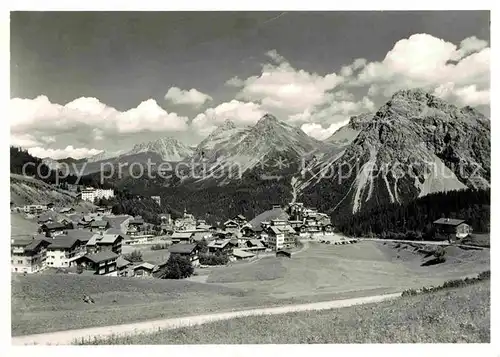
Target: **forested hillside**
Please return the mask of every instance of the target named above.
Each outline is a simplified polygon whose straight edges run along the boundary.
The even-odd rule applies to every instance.
[[[465,190],[431,194],[405,204],[386,204],[352,215],[332,215],[332,221],[338,230],[350,236],[375,236],[383,238],[394,238],[398,239],[415,238],[434,239],[434,233],[432,227],[432,222],[442,217],[456,218],[463,219],[472,226],[474,232],[479,233],[489,232],[490,226],[490,190],[479,190],[470,189]]]

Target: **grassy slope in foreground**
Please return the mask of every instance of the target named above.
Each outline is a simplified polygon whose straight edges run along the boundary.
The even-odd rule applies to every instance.
[[[116,337],[86,342],[86,344],[285,344],[310,343],[490,343],[490,286],[489,281],[460,288],[415,296],[382,303],[351,307],[334,310],[293,313],[281,315],[238,318],[194,327],[162,331],[152,334],[141,334],[124,337]]]

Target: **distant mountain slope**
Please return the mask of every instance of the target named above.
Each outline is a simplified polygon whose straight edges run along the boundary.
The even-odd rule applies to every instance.
[[[331,136],[324,140],[325,143],[330,144],[337,148],[341,148],[346,146],[353,142],[361,131],[368,125],[373,117],[373,114],[369,113],[366,113],[351,117],[348,124],[340,128],[335,132]]]
[[[404,90],[396,93],[373,117],[362,129],[351,143],[332,155],[329,162],[320,162],[309,170],[302,182],[308,182],[308,185],[302,184],[302,195],[307,202],[319,202],[331,212],[340,209],[345,209],[356,212],[366,207],[388,202],[405,202],[433,192],[462,189],[466,187],[479,188],[488,188],[490,179],[490,121],[479,112],[469,107],[459,108],[420,90]],[[326,167],[330,170],[328,177],[323,178],[318,173]]]
[[[307,157],[324,147],[325,144],[309,136],[299,129],[280,121],[270,114],[266,114],[252,127],[236,129],[228,122],[211,134],[211,139],[201,143],[197,152],[204,151],[203,161],[205,173],[198,181],[212,180],[224,184],[232,180],[239,180],[241,175],[255,169],[262,175],[267,175],[271,176],[295,169],[299,166],[303,157]],[[209,148],[205,152],[203,148]]]
[[[14,174],[10,174],[10,188],[11,200],[15,206],[21,206],[29,204],[42,204],[53,203],[59,207],[77,204],[76,203],[76,195],[70,192],[56,188],[44,182],[31,177]]]
[[[129,151],[120,156],[129,156],[141,153],[149,152],[158,154],[163,161],[180,161],[192,155],[194,150],[176,139],[170,137],[166,137],[157,140],[143,143],[137,144]]]

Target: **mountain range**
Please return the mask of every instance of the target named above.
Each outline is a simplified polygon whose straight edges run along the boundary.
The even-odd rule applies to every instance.
[[[292,200],[299,200],[328,212],[356,212],[379,204],[391,202],[405,202],[431,193],[468,188],[489,188],[491,167],[490,119],[471,107],[460,108],[421,90],[400,90],[375,113],[367,113],[352,117],[349,122],[324,141],[318,141],[298,129],[267,113],[253,126],[238,128],[231,120],[227,120],[194,148],[186,146],[172,137],[137,145],[113,157],[103,153],[87,160],[87,173],[99,171],[99,164],[106,162],[114,163],[151,160],[159,162],[194,164],[194,170],[185,170],[182,179],[168,179],[153,184],[159,195],[165,187],[182,187],[193,190],[215,186],[248,187],[248,180],[276,180],[286,187]],[[138,187],[137,181],[127,180],[126,186],[133,189]],[[152,186],[142,181],[141,187]]]

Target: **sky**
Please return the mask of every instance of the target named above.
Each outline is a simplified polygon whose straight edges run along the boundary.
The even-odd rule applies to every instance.
[[[359,12],[11,12],[11,96],[9,112],[11,131],[11,144],[28,149],[34,156],[59,158],[71,156],[78,158],[94,155],[102,151],[110,152],[131,149],[134,144],[169,136],[193,146],[229,118],[238,126],[252,125],[267,112],[320,140],[325,139],[347,122],[352,115],[375,111],[399,89],[422,88],[459,106],[471,105],[489,116],[490,90],[490,15],[488,11],[381,12]]]

